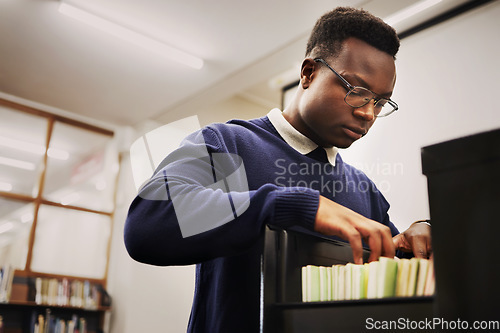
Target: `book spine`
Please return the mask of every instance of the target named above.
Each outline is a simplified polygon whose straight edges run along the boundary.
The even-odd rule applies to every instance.
[[[433,261],[428,259],[394,259],[382,257],[378,260],[362,265],[357,265],[350,263],[345,265],[319,266],[309,265],[303,266],[301,271],[302,281],[302,302],[321,301],[331,301],[357,299],[372,298],[430,296],[435,293],[435,282]]]

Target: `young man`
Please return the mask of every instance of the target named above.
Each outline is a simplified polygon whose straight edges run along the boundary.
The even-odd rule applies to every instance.
[[[390,100],[396,79],[394,59],[399,46],[399,40],[394,30],[367,12],[350,8],[337,8],[319,19],[312,32],[301,68],[298,91],[289,106],[282,112],[276,109],[264,117],[248,121],[234,120],[224,124],[213,124],[187,137],[178,149],[165,159],[131,205],[125,229],[125,242],[131,257],[142,262],[157,265],[178,265],[197,264],[195,297],[188,332],[256,332],[259,327],[260,262],[265,224],[286,228],[304,229],[350,241],[355,263],[361,263],[362,241],[371,248],[370,261],[382,255],[392,257],[397,249],[412,251],[421,258],[430,253],[430,227],[417,222],[400,235],[388,217],[389,204],[364,173],[343,162],[336,148],[347,148],[355,141],[365,136],[378,117],[397,110],[397,105]]]

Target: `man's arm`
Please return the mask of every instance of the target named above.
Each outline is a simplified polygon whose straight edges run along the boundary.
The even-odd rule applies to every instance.
[[[201,131],[188,137],[179,149],[168,156],[131,204],[125,226],[125,245],[131,257],[141,262],[157,265],[184,265],[196,263],[218,257],[234,255],[247,250],[261,237],[265,224],[272,224],[284,228],[293,225],[299,225],[312,230],[317,209],[319,195],[318,191],[303,187],[282,187],[272,184],[266,184],[256,189],[246,190],[240,185],[245,183],[244,175],[237,172],[241,166],[240,160],[230,155],[212,130],[205,130],[205,136]]]

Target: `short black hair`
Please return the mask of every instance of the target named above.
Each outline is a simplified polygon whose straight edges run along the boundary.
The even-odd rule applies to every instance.
[[[338,7],[319,18],[312,31],[307,44],[306,53],[306,57],[309,56],[326,58],[337,55],[341,51],[342,43],[347,39],[351,37],[357,38],[390,55],[395,59],[395,57],[400,45],[399,38],[395,30],[379,18],[364,10],[350,7]]]

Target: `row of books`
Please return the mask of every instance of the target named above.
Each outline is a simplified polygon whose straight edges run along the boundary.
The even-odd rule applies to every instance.
[[[50,309],[47,309],[45,314],[40,314],[34,311],[32,315],[32,321],[30,331],[30,333],[87,333],[87,323],[85,318],[79,317],[77,315],[73,315],[71,319],[67,320],[62,319],[52,315]]]
[[[14,275],[14,269],[12,265],[5,265],[0,268],[0,303],[5,303],[9,301],[12,288],[13,281]]]
[[[35,283],[35,288],[36,292],[35,297],[35,302],[38,304],[48,305],[67,306],[79,307],[87,309],[96,309],[100,303],[100,286],[89,281],[73,280],[71,281],[66,278],[61,279],[53,278],[45,278],[37,277]]]
[[[432,260],[415,258],[407,259],[380,257],[378,261],[374,261],[360,265],[349,263],[344,265],[322,266],[309,265],[302,267],[302,298],[303,302],[329,301],[394,297],[429,296],[434,294],[435,286],[434,268]]]

